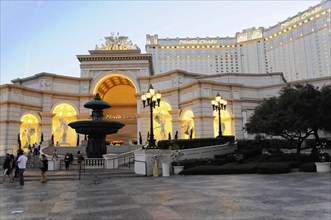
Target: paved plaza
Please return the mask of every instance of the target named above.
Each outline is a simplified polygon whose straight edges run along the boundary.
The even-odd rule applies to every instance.
[[[213,219],[249,219],[253,220],[266,219],[289,220],[293,219],[308,220],[331,220],[330,204],[331,198],[330,173],[301,173],[297,172],[278,175],[229,175],[193,176],[147,177],[137,176],[129,172],[115,171],[96,171],[92,174],[87,172],[78,180],[77,171],[67,171],[49,172],[49,181],[44,184],[39,182],[39,170],[28,170],[26,174],[26,181],[24,186],[20,186],[18,182],[11,183],[7,181],[0,185],[1,198],[0,219],[126,219],[155,219],[159,220],[184,219],[190,220]]]

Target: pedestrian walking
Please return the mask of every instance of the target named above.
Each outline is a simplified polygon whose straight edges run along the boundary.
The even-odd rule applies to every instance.
[[[72,166],[74,159],[73,154],[71,153],[69,153],[70,159],[70,163]]]
[[[19,175],[20,185],[24,185],[24,172],[26,168],[26,164],[28,160],[28,159],[24,154],[22,150],[19,150],[19,157],[17,161],[19,169]]]
[[[69,170],[69,166],[71,158],[70,157],[69,153],[66,153],[64,160],[65,162],[65,169],[68,170]]]
[[[48,160],[45,154],[42,154],[42,156],[40,160],[41,177],[41,183],[44,183],[48,181],[47,177],[48,165]]]
[[[79,167],[79,181],[81,178],[82,164],[83,164],[84,160],[84,158],[80,151],[78,151],[77,154],[77,159]]]
[[[80,164],[81,165],[84,161],[84,157],[81,153],[80,151],[77,152],[77,156],[78,164]]]
[[[10,154],[10,158],[11,168],[10,174],[11,176],[11,180],[14,181],[14,174],[16,167],[16,162],[15,158],[13,154]]]
[[[4,173],[3,174],[3,178],[1,183],[3,183],[6,177],[8,177],[12,183],[13,179],[13,178],[11,174],[12,172],[12,162],[11,158],[9,154],[6,154],[6,156],[3,166]]]
[[[18,178],[19,176],[19,170],[17,161],[19,157],[19,153],[17,151],[17,154],[14,160],[15,164],[15,169],[14,178]]]

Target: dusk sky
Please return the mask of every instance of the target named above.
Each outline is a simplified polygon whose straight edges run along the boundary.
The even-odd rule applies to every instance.
[[[88,54],[88,50],[93,50],[96,44],[100,45],[105,36],[110,36],[112,32],[127,36],[145,52],[146,34],[158,34],[159,38],[176,37],[234,37],[236,33],[251,27],[263,27],[268,28],[321,2],[312,0],[279,1],[138,1],[16,1],[1,1],[1,84],[10,83],[12,79],[28,77],[41,72],[47,72],[62,75],[80,77],[79,63],[75,55]]]

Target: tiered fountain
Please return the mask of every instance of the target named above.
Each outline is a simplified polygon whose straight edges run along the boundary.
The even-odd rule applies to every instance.
[[[75,129],[77,133],[83,134],[88,136],[88,140],[86,149],[86,153],[88,158],[102,158],[102,154],[107,154],[106,140],[105,139],[107,134],[112,134],[117,133],[119,129],[120,129],[125,125],[121,123],[113,121],[103,120],[103,109],[112,107],[106,102],[102,101],[98,93],[97,93],[94,100],[88,102],[84,104],[85,109],[86,108],[92,109],[92,120],[82,120],[74,122],[67,124],[74,129]]]

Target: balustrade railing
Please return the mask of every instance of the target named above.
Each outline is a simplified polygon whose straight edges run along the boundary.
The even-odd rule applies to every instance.
[[[104,168],[104,166],[105,160],[102,158],[85,158],[84,162],[85,164],[85,168],[87,169],[100,168]]]

